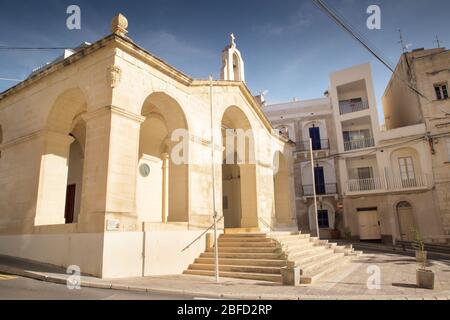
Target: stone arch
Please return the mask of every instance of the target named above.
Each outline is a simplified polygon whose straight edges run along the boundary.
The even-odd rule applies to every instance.
[[[256,180],[255,139],[253,130],[249,120],[243,111],[238,106],[229,106],[223,113],[221,122],[222,128],[222,145],[224,148],[222,170],[222,181],[223,209],[225,228],[258,227]]]
[[[139,220],[149,222],[187,222],[189,215],[189,129],[185,114],[181,106],[175,99],[163,92],[156,92],[149,95],[144,102],[141,109],[141,114],[145,119],[141,125],[139,143],[139,164],[138,168],[136,204]]]
[[[405,183],[413,185],[417,183],[422,183],[425,181],[421,181],[422,175],[422,169],[420,161],[420,157],[418,152],[415,148],[411,147],[405,147],[393,150],[390,155],[390,160],[392,173],[390,174],[392,175],[390,183],[400,183],[400,180],[403,184]],[[408,163],[408,168],[403,168],[403,171],[401,171],[400,166],[400,160],[403,163]],[[409,169],[412,162],[412,169],[413,170]],[[411,164],[408,159],[412,159]]]
[[[401,200],[395,203],[395,207],[396,217],[398,227],[399,237],[400,240],[409,241],[413,241],[415,236],[416,225],[413,212],[413,207],[409,201]]]
[[[83,178],[83,165],[86,136],[86,125],[82,116],[87,110],[87,97],[80,88],[73,88],[65,91],[57,96],[49,112],[46,123],[45,130],[42,135],[44,147],[41,156],[38,199],[35,221],[35,225],[46,225],[72,223],[77,221],[81,208],[81,198]]]
[[[289,172],[286,158],[280,151],[276,151],[274,155],[273,162],[273,172],[274,194],[274,216],[276,217],[277,223],[287,223],[291,222],[291,214],[290,201],[291,197],[289,187]]]
[[[83,90],[77,87],[78,88],[72,88],[65,91],[57,97],[51,109],[47,118],[46,127],[47,130],[64,134],[69,134],[72,127],[73,127],[73,121],[87,111],[87,97]]]
[[[317,206],[318,211],[321,210],[327,210],[328,212],[328,216],[329,228],[330,230],[335,229],[336,225],[335,209],[333,205],[327,201],[318,201]],[[316,219],[317,215],[315,214],[314,213],[314,204],[311,204],[308,209],[309,223],[310,230],[316,230]]]

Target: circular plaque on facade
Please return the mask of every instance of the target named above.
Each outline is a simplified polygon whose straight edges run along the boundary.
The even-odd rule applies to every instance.
[[[149,176],[150,172],[150,166],[147,164],[144,163],[140,165],[139,170],[141,176],[144,177],[144,178]]]

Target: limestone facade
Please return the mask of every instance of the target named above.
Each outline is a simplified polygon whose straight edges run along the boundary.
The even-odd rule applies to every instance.
[[[330,77],[330,85],[325,98],[312,101],[300,101],[279,105],[268,106],[264,109],[275,126],[297,138],[296,158],[310,163],[310,158],[302,140],[312,139],[314,155],[318,169],[314,169],[319,212],[316,216],[311,202],[302,200],[310,209],[297,202],[297,212],[299,227],[303,229],[315,230],[315,220],[318,216],[322,236],[333,236],[330,232],[333,228],[339,229],[340,234],[333,232],[334,236],[363,240],[377,240],[389,243],[399,240],[412,241],[418,230],[427,241],[446,242],[439,206],[435,200],[440,193],[434,170],[425,124],[418,122],[399,128],[382,128],[379,123],[370,65],[365,64],[332,73]],[[297,199],[304,199],[304,186],[311,184],[312,168],[306,165],[304,170],[296,171],[296,189]],[[331,208],[319,206],[330,196],[327,175],[335,177],[337,183],[336,194],[331,195],[335,200]],[[313,117],[316,122],[321,121],[327,126],[318,124],[319,129],[304,130],[301,124],[309,121]],[[324,162],[334,162],[335,171],[334,175],[327,172]],[[325,211],[334,212],[334,219],[328,213],[328,221],[323,223]],[[293,122],[291,118],[292,114],[298,115]],[[302,172],[309,171],[308,177]],[[305,214],[305,208],[309,213]]]
[[[70,56],[41,69],[24,81],[0,94],[0,253],[64,266],[79,265],[82,272],[104,277],[117,277],[181,273],[204,248],[204,238],[183,249],[213,223],[214,207],[219,217],[225,215],[219,227],[267,229],[296,229],[292,151],[293,145],[276,133],[243,81],[221,80],[194,80],[143,49],[126,36],[128,23],[122,15],[113,20],[112,34],[90,45],[78,49]],[[228,154],[235,155],[237,146],[244,145],[245,155],[236,163],[223,163]],[[226,144],[230,130],[235,133],[234,143]],[[239,130],[247,134],[240,141]]]
[[[423,124],[426,132],[428,146],[427,151],[431,158],[432,172],[435,182],[435,194],[433,200],[436,204],[440,219],[447,239],[450,234],[450,127],[449,123],[450,101],[448,92],[450,80],[450,51],[445,48],[437,48],[433,49],[419,49],[402,55],[396,67],[395,74],[390,80],[383,97],[383,105],[387,129],[399,129],[413,125],[417,123]],[[421,93],[417,94],[405,83],[409,83],[411,87]],[[403,100],[407,100],[408,104],[398,103]]]

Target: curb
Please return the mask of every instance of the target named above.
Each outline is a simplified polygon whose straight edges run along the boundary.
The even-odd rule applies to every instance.
[[[450,294],[442,295],[438,293],[428,296],[389,296],[387,295],[373,296],[367,299],[362,299],[357,296],[329,296],[325,295],[321,296],[315,295],[281,296],[273,296],[272,294],[262,295],[235,294],[227,293],[210,293],[200,292],[178,289],[167,289],[137,286],[130,286],[122,284],[116,284],[109,282],[103,282],[88,280],[81,280],[81,287],[89,288],[136,292],[142,292],[162,294],[188,296],[192,296],[200,298],[227,299],[232,300],[450,300]],[[60,277],[50,276],[34,272],[8,266],[0,265],[0,272],[51,283],[60,284],[66,284],[68,280],[64,277]]]

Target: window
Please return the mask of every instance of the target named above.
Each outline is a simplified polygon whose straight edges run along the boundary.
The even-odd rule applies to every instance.
[[[345,151],[373,147],[374,143],[370,129],[360,129],[362,130],[344,131],[343,130],[344,147]]]
[[[412,157],[403,157],[398,159],[399,163],[400,171],[400,175],[402,179],[402,180],[406,180],[415,179],[415,175],[414,170],[413,161]]]
[[[362,168],[357,168],[357,172],[359,181],[358,182],[359,186],[359,190],[374,190],[375,188],[375,183],[373,173],[373,168],[371,167],[360,167]]]
[[[403,157],[398,159],[399,163],[400,175],[402,181],[402,185],[405,187],[414,187],[416,186],[416,182],[414,168],[413,161],[412,157]]]
[[[325,229],[329,228],[328,210],[318,210],[318,224],[320,229]]]
[[[358,178],[361,180],[369,179],[373,179],[373,171],[372,167],[363,167],[361,168],[357,168],[358,174]]]
[[[448,99],[448,89],[447,84],[436,84],[438,85],[434,85],[437,100],[443,100]]]

